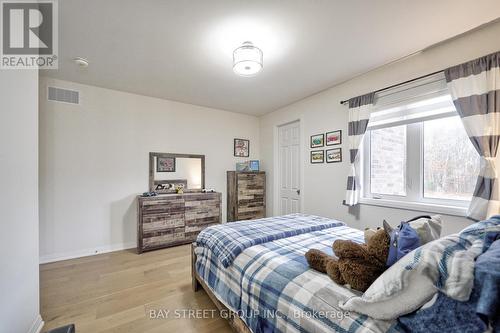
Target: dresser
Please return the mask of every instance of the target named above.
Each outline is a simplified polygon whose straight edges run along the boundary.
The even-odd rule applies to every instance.
[[[195,193],[173,194],[164,194],[152,197],[138,197],[138,252],[141,253],[146,251],[178,245],[190,243],[194,241],[201,230],[211,225],[221,223],[221,193],[209,193],[193,192]]]
[[[265,172],[247,172],[227,171],[227,222],[256,219],[265,217],[265,213],[266,207],[265,203],[266,197],[266,179]]]

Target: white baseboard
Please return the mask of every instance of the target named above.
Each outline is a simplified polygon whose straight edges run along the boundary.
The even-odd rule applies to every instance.
[[[27,333],[40,333],[44,325],[44,322],[40,314],[38,314],[36,318],[35,318],[31,327]]]
[[[133,248],[137,246],[135,242],[131,242],[125,243],[114,244],[92,248],[84,249],[75,251],[59,253],[44,255],[40,256],[39,263],[42,264],[59,261],[83,257],[90,256],[98,254],[107,253],[121,250]]]

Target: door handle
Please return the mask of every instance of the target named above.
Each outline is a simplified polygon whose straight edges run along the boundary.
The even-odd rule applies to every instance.
[[[300,189],[297,189],[296,191],[299,196],[300,194]]]

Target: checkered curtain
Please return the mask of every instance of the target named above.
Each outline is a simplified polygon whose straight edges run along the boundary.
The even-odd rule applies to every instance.
[[[358,204],[360,195],[361,187],[359,179],[359,175],[356,174],[355,162],[358,156],[358,151],[361,144],[369,122],[370,115],[374,102],[375,93],[371,93],[365,95],[353,98],[349,100],[349,116],[348,131],[350,163],[350,169],[347,181],[347,187],[346,196],[344,201],[344,205],[351,206]]]
[[[500,190],[497,167],[498,160],[497,155],[500,138],[500,51],[480,58],[445,70],[445,75],[455,106],[467,133],[476,150],[481,157],[478,179],[468,211],[468,217],[474,220],[482,220],[492,215],[500,213]]]

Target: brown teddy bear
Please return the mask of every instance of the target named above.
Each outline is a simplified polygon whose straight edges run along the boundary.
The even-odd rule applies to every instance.
[[[363,292],[385,271],[389,248],[390,237],[384,229],[379,229],[375,231],[365,230],[365,244],[360,244],[347,240],[336,240],[333,244],[333,250],[338,259],[328,255],[320,250],[312,249],[307,252],[305,256],[310,267],[320,272],[325,273],[334,281],[340,285],[349,284],[352,288]]]

